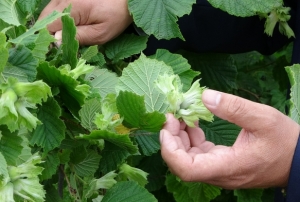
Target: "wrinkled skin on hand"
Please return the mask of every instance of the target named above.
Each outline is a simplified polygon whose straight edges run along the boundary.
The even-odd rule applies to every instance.
[[[222,118],[242,127],[239,135],[232,147],[217,145],[205,140],[205,136],[201,128],[197,127],[191,128],[175,119],[173,115],[167,114],[167,121],[161,131],[160,137],[161,145],[161,151],[163,158],[173,173],[185,181],[196,181],[203,182],[229,189],[246,188],[262,188],[278,186],[283,187],[287,185],[290,170],[293,156],[299,135],[299,125],[288,117],[275,109],[265,105],[256,103],[231,95],[211,90],[206,90],[202,95],[202,99],[207,108],[218,117]]]
[[[62,0],[51,0],[50,2],[44,9],[38,18],[40,19],[44,18],[55,10],[61,12],[67,7],[72,4],[71,16],[74,18],[77,29],[77,35],[76,37],[82,45],[88,45],[103,44],[111,40],[116,37],[124,31],[132,22],[132,18],[129,13],[127,6],[127,0]],[[48,26],[48,30],[59,40],[61,39],[61,35],[62,25],[61,20],[58,20]]]

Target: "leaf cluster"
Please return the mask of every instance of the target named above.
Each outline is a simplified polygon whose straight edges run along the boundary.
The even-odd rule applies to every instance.
[[[174,54],[160,48],[154,55],[147,56],[142,53],[147,46],[148,37],[134,34],[123,34],[104,45],[81,47],[75,38],[76,28],[74,21],[70,16],[70,7],[61,13],[55,11],[41,21],[35,21],[46,0],[2,0],[0,5],[0,200],[7,201],[130,201],[218,201],[227,197],[235,201],[246,201],[255,198],[256,202],[268,197],[263,190],[240,190],[230,191],[202,183],[185,183],[170,174],[159,153],[160,146],[157,134],[165,122],[165,114],[170,106],[166,95],[157,88],[155,84],[160,77],[176,75],[183,93],[193,95],[189,90],[194,80],[199,81],[201,86],[232,93],[255,101],[273,106],[284,112],[289,108],[289,115],[299,123],[298,77],[299,65],[287,67],[288,77],[282,67],[289,65],[291,45],[271,56],[264,56],[254,52],[233,55],[225,54],[199,54],[183,51]],[[160,0],[144,1],[128,0],[128,6],[136,26],[141,27],[147,35],[153,35],[159,39],[183,38],[176,23],[178,18],[190,12],[195,0],[178,1]],[[240,130],[237,126],[215,117],[213,122],[200,121],[208,140],[217,144],[232,146]],[[245,16],[260,12],[265,13],[272,12],[274,0],[267,1],[260,7],[255,3],[247,10],[241,8],[248,0],[235,5],[229,2],[211,0],[212,5],[241,16],[240,11],[246,12]],[[58,18],[63,20],[62,46],[57,46],[53,37],[46,31],[46,26]],[[290,103],[286,101],[287,85],[289,78],[292,86]],[[279,6],[283,3],[279,1],[275,4]]]

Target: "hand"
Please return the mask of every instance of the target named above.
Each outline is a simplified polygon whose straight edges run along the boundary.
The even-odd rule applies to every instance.
[[[77,34],[76,38],[78,39],[80,44],[85,45],[103,44],[111,40],[116,37],[124,31],[132,22],[132,18],[129,13],[127,6],[127,0],[96,0],[98,1],[90,0],[51,0],[41,13],[39,19],[44,18],[55,10],[61,12],[72,3],[71,15],[74,19],[77,27]],[[48,30],[59,40],[61,40],[61,35],[62,25],[61,20],[58,20],[48,26]]]
[[[199,127],[191,128],[175,119],[173,115],[167,114],[167,121],[160,135],[162,157],[170,168],[171,172],[178,176],[185,181],[196,181],[203,182],[229,189],[244,188],[263,188],[277,186],[286,186],[288,179],[292,160],[299,134],[299,125],[288,117],[271,107],[261,104],[256,103],[231,95],[211,90],[205,90],[202,96],[203,102],[208,109],[217,116],[242,127],[241,131],[232,147],[217,145],[205,140],[205,136],[203,132]]]

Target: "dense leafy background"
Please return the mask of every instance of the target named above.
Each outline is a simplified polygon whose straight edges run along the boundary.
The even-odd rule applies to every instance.
[[[73,20],[69,15],[70,7],[62,13],[54,12],[42,21],[35,21],[48,0],[0,0],[0,158],[0,200],[9,201],[13,195],[15,201],[87,201],[150,201],[176,201],[180,202],[201,201],[236,201],[240,202],[255,201],[273,201],[273,189],[233,190],[225,190],[208,184],[182,182],[169,172],[160,155],[158,133],[164,122],[166,109],[165,95],[153,87],[153,82],[162,74],[179,74],[184,91],[188,90],[193,80],[199,77],[202,86],[234,94],[261,103],[268,104],[289,115],[299,123],[299,65],[290,66],[292,43],[270,56],[265,56],[255,52],[239,54],[198,54],[181,50],[177,53],[171,53],[166,50],[158,50],[153,56],[146,56],[142,53],[147,45],[147,36],[140,36],[134,33],[124,34],[102,46],[81,47],[75,38],[76,30]],[[151,0],[145,1],[129,0],[128,5],[136,26],[141,28],[147,35],[153,35],[159,39],[183,38],[176,23],[178,18],[190,12],[195,0],[174,1],[166,0]],[[283,5],[281,0],[267,0],[262,3],[247,0],[237,1],[208,0],[212,5],[237,16],[250,16],[258,13],[266,15]],[[214,122],[200,122],[208,140],[218,144],[231,146],[235,140],[240,128],[215,116]],[[61,17],[63,24],[63,40],[60,48],[55,44],[55,40],[46,29],[46,25]],[[12,179],[14,169],[21,172]]]

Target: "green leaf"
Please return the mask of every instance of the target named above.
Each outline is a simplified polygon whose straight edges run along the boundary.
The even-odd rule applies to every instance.
[[[133,144],[133,143],[130,139],[129,135],[122,135],[116,134],[108,131],[98,130],[94,130],[96,131],[92,131],[89,135],[81,135],[78,137],[76,138],[80,139],[93,140],[103,139],[112,143],[120,147],[121,148],[125,149],[132,154],[134,154],[138,152],[138,150],[137,146]]]
[[[27,76],[28,81],[34,81],[37,73],[36,68],[38,64],[38,60],[33,57],[32,53],[29,49],[22,45],[20,45],[16,47],[9,50],[9,57],[8,61],[9,65],[5,68],[17,68],[18,70],[19,71],[23,73]]]
[[[102,107],[101,103],[98,98],[94,98],[85,102],[81,109],[80,108],[79,114],[81,122],[81,125],[85,128],[90,131],[94,130],[97,128],[94,122],[95,121],[96,113],[100,113],[101,111],[101,107]]]
[[[109,142],[105,142],[105,146],[101,153],[102,155],[102,159],[101,157],[99,168],[104,174],[117,169],[127,158],[130,154],[127,150],[117,146]]]
[[[40,108],[37,115],[38,119],[43,123],[42,125],[38,125],[32,136],[30,140],[30,144],[33,145],[35,144],[42,147],[43,148],[45,152],[47,152],[59,146],[62,140],[64,139],[65,135],[65,126],[63,122],[59,117],[61,116],[61,110],[57,102],[53,99],[48,99],[48,101],[44,103],[43,104]]]
[[[100,189],[109,189],[118,182],[114,179],[117,175],[115,172],[116,171],[111,171],[102,177],[98,179],[93,179],[90,183],[87,190],[85,196],[83,197],[87,198],[91,197],[95,192],[97,195],[97,191]]]
[[[148,182],[147,179],[148,173],[138,168],[133,167],[128,165],[129,164],[123,163],[119,168],[119,175],[121,178],[122,179],[127,178],[128,180],[137,182],[139,185],[144,187]]]
[[[75,68],[78,62],[77,57],[79,45],[79,43],[76,39],[76,28],[75,23],[73,18],[68,15],[61,17],[62,23],[62,27],[63,25],[62,32],[62,52],[63,50],[62,60],[64,64],[68,64],[72,67],[70,68]],[[70,12],[70,7],[64,11],[66,12]]]
[[[148,157],[143,158],[138,166],[141,169],[148,173],[149,173],[148,178],[149,183],[146,186],[147,190],[151,192],[161,189],[164,185],[166,179],[165,175],[168,169],[160,154],[161,153],[157,153],[153,155]]]
[[[7,168],[7,163],[4,157],[0,151],[0,191],[2,187],[6,185],[6,184],[9,180],[9,174]]]
[[[90,60],[97,55],[98,51],[98,45],[93,45],[95,46],[89,46],[83,53],[81,57],[83,59],[89,62],[89,60]]]
[[[198,54],[189,52],[185,52],[182,56],[186,57],[194,70],[199,70],[201,73],[201,86],[206,86],[210,88],[222,91],[229,92],[233,89],[237,89],[236,80],[238,74],[237,69],[235,62],[231,56],[227,54]]]
[[[166,181],[166,187],[168,192],[172,193],[176,202],[180,202],[193,201],[193,199],[189,194],[189,187],[184,185],[183,183],[179,183],[181,182],[175,178],[177,177],[173,175],[168,175]],[[206,202],[205,200],[204,202]]]
[[[5,127],[1,126],[0,129],[0,152],[5,158],[8,165],[12,166],[16,166],[17,164],[17,160],[22,151],[23,147],[22,145],[23,141],[24,140],[20,137],[19,137],[17,132],[12,133]]]
[[[87,61],[90,63],[96,66],[101,67],[106,63],[106,60],[104,54],[103,54],[100,52],[99,52],[89,60]]]
[[[7,23],[2,20],[0,16],[0,30],[2,34],[6,33],[7,35],[7,30],[11,29],[13,27],[11,26]]]
[[[46,193],[46,197],[45,201],[48,202],[62,202],[62,200],[60,196],[59,197],[59,193],[57,189],[58,188],[56,188],[52,185],[48,185],[44,188],[48,191]]]
[[[0,34],[0,59],[1,57],[0,64],[0,73],[2,72],[8,60],[9,54],[9,53],[6,47],[6,38],[5,34],[1,33]]]
[[[142,28],[145,33],[149,35],[153,34],[157,39],[169,39],[173,38],[178,37],[183,40],[184,39],[181,33],[177,24],[178,17],[182,17],[182,16],[191,12],[192,6],[197,1],[193,0],[151,0],[147,1],[133,0],[129,0],[128,3],[129,10],[133,17],[134,21],[137,26]]]
[[[46,26],[54,21],[58,18],[67,14],[60,13],[56,11],[54,11],[46,17],[41,20],[38,20],[28,31],[16,38],[9,41],[15,44],[20,44],[25,38],[30,37],[36,33],[37,32],[45,28],[46,28]]]
[[[29,141],[27,137],[26,136],[28,135],[26,130],[26,133],[23,133],[19,131],[19,135],[22,139],[23,140],[21,144],[22,148],[21,154],[20,154],[16,160],[16,165],[19,165],[27,161],[32,155],[31,151],[31,147],[29,145]]]
[[[91,81],[90,82],[90,84],[93,89],[98,92],[102,98],[106,97],[107,94],[111,93],[115,93],[115,88],[117,84],[119,79],[115,73],[111,72],[107,69],[95,69],[94,71],[89,74],[86,75],[85,80]]]
[[[282,92],[278,90],[272,90],[271,93],[271,98],[270,105],[275,108],[282,112],[282,113],[286,113],[286,107],[288,102],[287,99],[287,93],[286,91]]]
[[[25,72],[21,69],[17,67],[13,66],[6,66],[2,73],[5,78],[14,77],[17,79],[19,80],[17,81],[24,82],[28,82],[28,77],[26,73],[27,72]]]
[[[44,168],[43,172],[42,170],[41,180],[46,180],[51,178],[57,171],[58,167],[60,163],[60,160],[58,156],[58,153],[54,152],[51,152],[50,154],[49,152],[44,160],[43,158],[44,162],[42,165]]]
[[[132,92],[145,98],[146,108],[147,112],[151,112],[156,111],[165,112],[167,105],[164,104],[165,96],[156,89],[154,85],[154,81],[156,81],[159,75],[166,73],[172,74],[173,72],[171,67],[160,61],[153,59],[146,58],[145,55],[141,55],[138,60],[136,60],[128,65],[128,67],[123,70],[122,75],[116,88],[117,91],[127,91]]]
[[[33,50],[32,51],[33,56],[40,61],[45,61],[46,59],[46,54],[47,54],[49,50],[48,48],[50,44],[51,43],[55,41],[54,37],[53,36],[49,34],[48,30],[44,29],[42,29],[38,35],[38,36],[35,42],[35,46]]]
[[[45,62],[41,62],[38,67],[38,77],[48,84],[48,85],[58,87],[60,91],[60,97],[65,104],[66,102],[66,105],[73,113],[77,115],[78,111],[80,108],[80,106],[84,104],[86,96],[83,92],[78,90],[77,87],[81,84],[70,76],[61,73],[61,71],[55,67],[54,66],[50,66],[49,63]],[[72,100],[72,102],[69,101]]]
[[[140,96],[130,92],[125,92],[121,91],[118,96],[117,99],[117,107],[121,117],[124,117],[124,121],[132,128],[137,128],[142,130],[146,130],[152,132],[156,132],[160,130],[166,120],[165,115],[156,111],[155,111],[151,113],[147,113],[146,110],[143,96]]]
[[[227,121],[221,119],[217,117],[216,116],[213,122],[200,121],[199,127],[200,126],[201,127],[205,134],[207,140],[219,145],[223,145],[230,146],[234,143],[241,129],[241,128]]]
[[[135,132],[134,135],[142,154],[146,156],[150,156],[153,154],[157,153],[160,149],[159,134],[157,133],[152,133],[148,131],[140,131]]]
[[[219,8],[224,11],[228,12],[229,14],[241,17],[246,17],[250,16],[257,15],[257,13],[263,13],[267,14],[267,13],[271,12],[271,10],[283,4],[283,0],[267,0],[263,1],[259,0],[208,0],[208,2],[212,4],[215,8]]]
[[[183,85],[183,90],[184,92],[188,90],[189,89],[194,78],[200,74],[200,72],[195,71],[191,70],[191,67],[187,60],[183,56],[179,54],[175,54],[171,53],[167,50],[162,49],[158,49],[155,54],[156,55],[151,56],[150,58],[156,59],[163,62],[171,67],[172,67],[174,74],[178,74],[180,78]]]
[[[247,189],[243,190],[239,189],[241,190],[234,190],[234,195],[237,196],[237,202],[262,202],[261,198],[263,193],[263,189]]]
[[[291,105],[289,111],[289,116],[295,121],[299,124],[300,124],[300,91],[299,93],[300,85],[300,66],[299,64],[295,64],[295,65],[287,67],[286,68],[291,85],[291,94],[290,92],[291,99],[290,97]]]
[[[24,14],[21,11],[17,4],[17,0],[1,0],[0,5],[0,18],[7,23],[10,24],[17,26],[18,26],[25,23],[26,21]]]
[[[205,202],[209,202],[220,194],[220,188],[208,184],[202,183],[193,183],[181,182],[177,180],[176,176],[172,175],[168,175],[167,177],[166,184],[168,192],[171,192],[177,202],[184,202],[188,201],[199,202],[197,201]]]
[[[72,151],[73,150],[67,149],[62,149],[64,150],[60,150],[62,151],[58,153],[59,155],[60,164],[65,164],[69,162],[70,160],[70,155]]]
[[[127,58],[135,54],[139,53],[146,48],[147,38],[146,36],[139,36],[131,34],[124,34],[105,44],[105,53],[108,58],[113,60],[115,62],[122,59]]]
[[[135,202],[139,201],[146,202],[157,202],[157,201],[153,195],[149,193],[146,189],[140,186],[135,182],[131,181],[127,181],[129,182],[119,182],[112,187],[112,188],[108,190],[102,200],[102,202],[110,202],[114,201],[123,202]]]
[[[6,34],[9,39],[14,39],[23,34],[27,31],[27,27],[22,25],[21,25],[17,27],[15,26],[11,27],[7,27],[5,31],[4,29],[3,32],[6,31]]]
[[[27,14],[28,15],[33,15],[34,12],[37,5],[40,1],[41,0],[17,0],[17,3],[19,7],[22,11],[22,12]]]
[[[86,157],[84,160],[77,164],[74,164],[73,167],[76,174],[82,177],[86,177],[91,176],[95,173],[98,168],[101,157],[97,152],[91,150],[89,151],[88,152]]]
[[[79,146],[74,148],[71,153],[70,156],[70,162],[74,164],[77,164],[84,160],[87,156],[87,152],[86,147],[85,145],[81,145]]]

